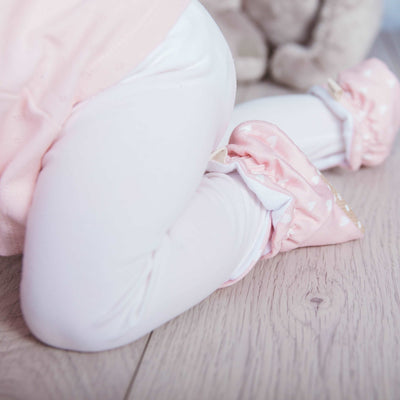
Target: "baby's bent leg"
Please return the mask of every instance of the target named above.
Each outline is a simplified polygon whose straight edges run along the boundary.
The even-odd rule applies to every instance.
[[[199,26],[192,16],[193,8],[189,8],[189,19],[184,21],[184,28],[194,32],[188,38],[188,48],[179,45],[183,36],[172,31],[173,46],[168,47],[166,54],[155,54],[153,64],[143,66],[130,78],[78,106],[75,113],[64,126],[63,134],[44,157],[28,219],[21,287],[21,307],[29,328],[38,339],[52,346],[79,351],[100,351],[120,346],[131,342],[196,304],[221,286],[242,261],[248,263],[253,250],[261,238],[267,237],[270,225],[268,212],[235,174],[204,173],[211,153],[228,123],[234,105],[235,81],[232,59],[217,27],[209,22],[206,27]]]
[[[248,262],[247,256],[260,239],[268,235],[269,217],[254,195],[250,194],[242,181],[231,174],[205,174],[190,203],[170,229],[163,232],[161,227],[154,230],[153,241],[147,233],[151,226],[141,225],[147,221],[138,216],[151,216],[152,208],[140,209],[134,204],[135,188],[131,189],[131,201],[116,198],[105,186],[88,184],[78,188],[60,180],[64,173],[58,167],[53,176],[43,175],[38,187],[36,200],[33,206],[24,261],[24,270],[21,288],[21,302],[27,324],[37,338],[51,346],[78,351],[102,351],[130,343],[195,305],[212,293],[230,278],[232,271],[243,261]],[[168,212],[166,197],[171,193],[157,193],[160,211]],[[72,168],[65,165],[64,174],[70,173]],[[101,195],[104,201],[98,203],[95,199]],[[74,190],[84,191],[83,196]]]
[[[394,140],[400,128],[400,119],[398,111],[400,104],[400,82],[396,75],[381,60],[372,58],[364,61],[338,74],[337,80],[330,79],[322,86],[313,86],[307,94],[291,95],[261,98],[240,104],[235,108],[233,118],[222,143],[226,144],[233,128],[240,123],[249,120],[259,120],[271,122],[281,128],[300,147],[318,169],[325,169],[339,165],[352,170],[356,170],[363,166],[371,167],[381,164],[390,154]]]
[[[252,100],[236,105],[231,122],[223,140],[223,145],[228,142],[231,131],[240,123],[249,120],[259,120],[271,122],[283,130],[308,157],[316,167],[322,170],[338,165],[345,160],[345,144],[342,135],[341,121],[334,116],[318,98],[309,94],[293,94],[279,96],[265,97]]]

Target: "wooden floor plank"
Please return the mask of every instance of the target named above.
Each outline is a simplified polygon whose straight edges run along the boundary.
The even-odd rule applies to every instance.
[[[147,340],[147,336],[132,344],[113,350],[96,353],[83,353],[52,348],[41,343],[32,336],[25,324],[21,313],[19,301],[19,287],[21,275],[21,256],[0,258],[0,400],[112,400],[123,399],[144,349]]]
[[[234,286],[220,290],[187,312],[154,331],[132,387],[129,399],[173,400],[186,399],[230,400],[261,399],[285,400],[356,399],[400,399],[400,217],[399,208],[400,188],[400,140],[397,140],[391,157],[381,166],[356,172],[333,169],[326,175],[351,205],[366,227],[366,237],[362,240],[334,246],[300,249],[278,256],[267,262],[259,263],[248,276]],[[381,34],[371,53],[386,61],[393,70],[399,73],[400,60],[391,41],[400,39],[398,34]],[[247,87],[242,93],[242,101],[251,98],[251,90]],[[264,88],[258,88],[254,97],[262,95]]]

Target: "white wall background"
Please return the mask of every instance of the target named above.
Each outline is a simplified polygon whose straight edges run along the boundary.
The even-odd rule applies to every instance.
[[[382,29],[400,29],[400,0],[384,0],[384,12],[382,24]]]

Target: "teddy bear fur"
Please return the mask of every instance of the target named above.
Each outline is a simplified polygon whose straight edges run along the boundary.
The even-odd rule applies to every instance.
[[[266,68],[268,55],[267,50],[268,48],[264,41],[263,35],[261,31],[253,21],[246,15],[242,9],[242,0],[201,0],[201,2],[207,9],[219,26],[229,45],[235,62],[235,66],[238,80],[242,82],[249,81],[255,81],[259,79],[264,75]]]
[[[382,13],[382,0],[200,0],[219,25],[231,49],[235,62],[239,82],[256,81],[260,79],[268,72],[269,78],[281,84],[298,89],[306,89],[315,84],[321,84],[329,77],[335,77],[338,72],[360,62],[367,54],[379,30]]]

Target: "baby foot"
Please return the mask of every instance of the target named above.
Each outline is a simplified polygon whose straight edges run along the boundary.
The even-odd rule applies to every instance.
[[[237,126],[232,133],[228,145],[212,153],[206,171],[227,173],[236,170],[250,189],[270,213],[272,223],[271,234],[264,238],[261,248],[255,250],[253,262],[241,271],[234,271],[233,278],[220,287],[229,286],[242,278],[252,269],[259,259],[274,257],[278,252],[288,251],[299,247],[331,244],[344,242],[362,237],[363,233],[363,226],[340,195],[288,136],[274,124],[262,121],[247,121]]]
[[[343,134],[346,145],[346,167],[356,170],[363,166],[372,166],[380,164],[386,159],[390,152],[396,135],[400,128],[400,82],[384,63],[376,58],[371,58],[350,69],[346,70],[339,74],[337,80],[329,79],[325,86],[313,86],[309,92],[322,100],[325,104],[337,117],[343,121]]]

